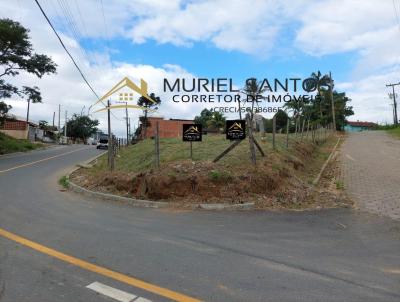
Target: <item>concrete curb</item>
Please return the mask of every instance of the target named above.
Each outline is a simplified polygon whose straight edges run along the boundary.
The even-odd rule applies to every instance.
[[[91,197],[109,201],[125,202],[132,206],[136,207],[153,208],[175,208],[181,204],[175,203],[167,202],[144,200],[120,196],[112,194],[93,191],[89,190],[78,185],[74,183],[70,180],[70,175],[74,172],[82,167],[88,166],[92,162],[107,152],[103,152],[103,153],[96,156],[73,168],[66,176],[68,183],[68,190],[85,195]],[[252,210],[256,207],[254,202],[248,202],[241,204],[203,204],[199,203],[195,204],[189,204],[182,207],[183,208],[195,209],[210,210]]]
[[[332,158],[334,153],[335,152],[340,141],[340,137],[338,137],[338,139],[328,158],[323,165],[319,173],[316,178],[315,178],[313,182],[313,186],[317,185],[322,175],[328,164]]]

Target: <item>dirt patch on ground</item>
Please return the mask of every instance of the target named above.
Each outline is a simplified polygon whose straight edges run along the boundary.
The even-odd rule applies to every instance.
[[[160,169],[139,173],[114,172],[90,173],[90,169],[80,169],[71,175],[72,181],[88,189],[142,199],[162,201],[172,201],[179,204],[196,203],[228,203],[237,204],[254,201],[257,208],[301,208],[316,205],[320,192],[313,189],[302,176],[307,170],[307,163],[314,160],[315,152],[319,147],[313,144],[297,142],[292,148],[292,152],[274,152],[269,154],[257,163],[255,167],[249,164],[235,165],[223,165],[206,161],[182,161],[165,164]],[[329,202],[324,206],[337,206],[338,202]]]

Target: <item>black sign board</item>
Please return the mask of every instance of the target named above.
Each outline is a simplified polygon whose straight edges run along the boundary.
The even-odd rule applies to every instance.
[[[243,120],[226,120],[226,139],[235,140],[240,140],[245,139],[246,135],[246,128],[245,121]]]
[[[202,125],[200,124],[183,124],[183,136],[182,134],[183,141],[188,141],[192,142],[195,141],[202,141]]]

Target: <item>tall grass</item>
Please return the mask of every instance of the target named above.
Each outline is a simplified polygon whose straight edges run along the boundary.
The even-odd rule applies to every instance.
[[[5,133],[0,133],[0,154],[5,154],[15,152],[23,152],[35,149],[44,146],[41,144],[34,144],[27,140],[20,140],[16,139],[4,134]]]

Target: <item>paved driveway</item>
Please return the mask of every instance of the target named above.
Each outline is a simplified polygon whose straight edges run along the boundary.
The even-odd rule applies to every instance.
[[[342,162],[344,186],[359,208],[375,213],[391,217],[395,219],[400,219],[400,140],[392,137],[383,131],[370,131],[366,132],[350,133],[342,147]]]

